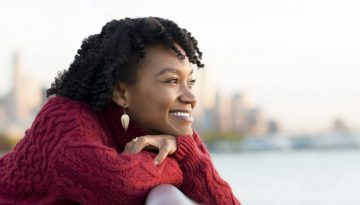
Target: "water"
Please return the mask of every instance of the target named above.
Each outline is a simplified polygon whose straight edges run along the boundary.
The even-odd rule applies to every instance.
[[[340,205],[360,205],[360,150],[344,150],[342,151],[308,151],[274,152],[243,153],[229,154],[216,154],[212,153],[213,160],[217,170],[224,179],[229,182],[235,194],[244,205]]]

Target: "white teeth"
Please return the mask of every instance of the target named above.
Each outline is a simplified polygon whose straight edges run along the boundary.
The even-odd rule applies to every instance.
[[[169,113],[176,116],[183,116],[188,117],[191,115],[189,113],[183,112],[171,112],[173,113]]]

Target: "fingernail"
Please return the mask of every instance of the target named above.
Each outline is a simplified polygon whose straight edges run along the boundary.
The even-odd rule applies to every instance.
[[[157,161],[156,159],[154,162],[155,165],[158,165],[159,163],[158,159]]]

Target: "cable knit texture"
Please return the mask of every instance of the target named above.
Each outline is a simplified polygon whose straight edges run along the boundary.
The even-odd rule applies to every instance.
[[[198,135],[194,132],[193,136],[177,136],[177,150],[173,155],[169,156],[158,167],[152,163],[157,153],[144,150],[134,155],[122,154],[126,143],[137,136],[141,136],[147,134],[136,123],[131,122],[126,133],[121,126],[122,109],[112,102],[103,111],[96,113],[85,103],[58,96],[48,99],[31,126],[25,133],[24,138],[9,152],[0,158],[0,204],[34,204],[38,205],[53,204],[145,204],[146,197],[150,190],[159,184],[173,184],[195,201],[202,204],[216,204],[220,205],[235,204],[240,204],[225,181],[220,178],[212,163],[209,153]]]

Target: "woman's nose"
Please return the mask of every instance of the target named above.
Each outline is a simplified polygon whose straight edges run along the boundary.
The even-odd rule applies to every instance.
[[[196,107],[197,99],[193,92],[190,88],[186,87],[183,90],[183,91],[180,97],[180,100],[182,103],[191,104],[192,108]]]

